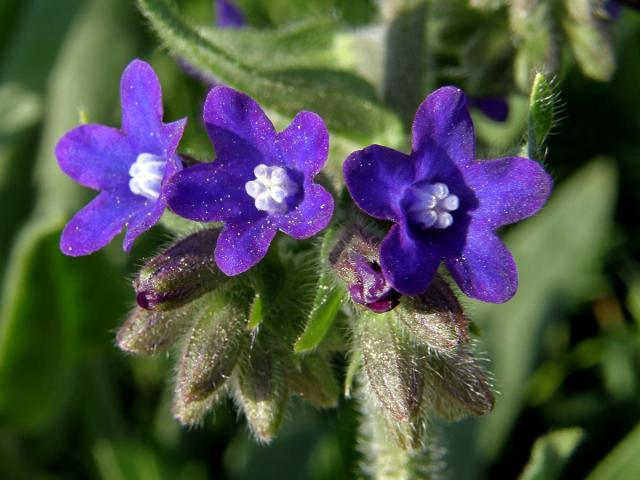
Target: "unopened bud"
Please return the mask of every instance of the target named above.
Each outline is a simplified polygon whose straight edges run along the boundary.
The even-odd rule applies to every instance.
[[[117,333],[116,340],[118,347],[124,351],[136,354],[154,354],[167,350],[179,339],[181,334],[190,327],[199,305],[197,301],[180,308],[167,312],[150,311],[137,307],[133,311]]]
[[[237,363],[239,355],[246,343],[248,335],[246,331],[247,314],[223,296],[208,294],[200,299],[201,307],[196,315],[196,320],[190,332],[179,362],[174,403],[174,413],[179,420],[190,422],[188,412],[192,411],[191,404],[197,404],[208,398],[227,381]]]
[[[424,377],[424,370],[422,361],[424,353],[408,331],[397,321],[393,312],[377,315],[366,311],[358,320],[359,340],[362,350],[362,365],[372,390],[379,402],[380,406],[398,422],[410,422],[419,412],[423,397]]]
[[[344,239],[331,254],[331,262],[336,272],[346,285],[352,300],[356,303],[364,306],[375,313],[384,313],[396,307],[400,300],[400,293],[394,290],[383,274],[379,264],[379,245],[359,228],[354,227],[349,230]]]
[[[149,261],[143,266],[133,284],[136,294],[136,300],[139,306],[147,310],[166,311],[179,307],[197,298],[208,291],[212,290],[228,279],[216,266],[214,258],[214,250],[220,229],[207,229],[192,234],[172,246]]]
[[[294,370],[289,376],[289,382],[293,390],[305,400],[314,405],[321,408],[329,408],[334,407],[338,404],[340,388],[327,356],[319,353],[313,353],[297,358],[298,364]]]
[[[490,413],[494,405],[494,397],[488,376],[475,358],[470,346],[467,345],[456,350],[455,354],[447,355],[433,353],[428,356],[427,379],[427,395],[433,408],[438,415],[447,420],[457,420],[466,416],[480,416]]]
[[[394,311],[401,322],[421,341],[437,351],[447,352],[458,347],[468,341],[468,324],[461,306],[454,293],[446,282],[440,275],[436,274],[428,289],[424,294],[414,297],[403,297],[402,305]]]
[[[234,390],[234,395],[238,404],[242,408],[250,428],[257,440],[267,443],[274,438],[284,417],[290,396],[290,392],[285,374],[283,355],[289,355],[289,352],[276,351],[263,333],[267,332],[260,332],[241,363]]]

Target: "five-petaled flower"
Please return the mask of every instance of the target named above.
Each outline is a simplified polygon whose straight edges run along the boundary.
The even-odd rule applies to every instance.
[[[167,196],[170,208],[182,217],[202,222],[224,221],[225,226],[216,243],[215,258],[220,269],[227,275],[237,275],[249,269],[264,257],[273,238],[278,230],[298,239],[310,238],[328,225],[333,211],[333,200],[330,194],[313,180],[326,161],[328,153],[328,132],[322,119],[315,113],[301,111],[284,131],[278,133],[259,105],[248,96],[225,86],[218,86],[210,91],[204,106],[204,124],[215,148],[217,158],[214,162],[197,165],[179,172],[167,183]]]
[[[344,177],[351,196],[359,207],[372,217],[395,222],[380,246],[380,261],[383,272],[396,290],[408,295],[420,294],[427,289],[440,264],[444,262],[463,292],[471,297],[489,302],[501,303],[511,298],[517,290],[517,269],[511,254],[496,234],[496,229],[531,216],[541,209],[551,192],[552,179],[537,162],[526,158],[510,157],[491,160],[476,160],[474,128],[468,112],[464,94],[458,88],[444,87],[431,94],[420,106],[414,119],[412,135],[412,151],[409,155],[378,145],[373,145],[351,154],[344,164]]]
[[[100,191],[97,197],[76,214],[63,230],[60,243],[62,253],[73,256],[87,255],[105,246],[126,226],[127,230],[124,240],[124,251],[129,251],[136,237],[150,228],[159,220],[166,206],[164,186],[168,179],[182,167],[176,151],[186,123],[186,118],[168,124],[162,123],[163,113],[161,85],[151,66],[141,60],[133,60],[124,71],[121,80],[122,130],[94,124],[78,126],[63,136],[56,146],[56,154],[61,169],[79,184]]]

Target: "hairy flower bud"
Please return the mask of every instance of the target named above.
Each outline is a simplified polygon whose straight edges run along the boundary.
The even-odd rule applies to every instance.
[[[469,415],[474,416],[486,415],[492,411],[495,401],[488,376],[475,358],[469,344],[454,351],[455,355],[443,355],[434,352],[429,355],[427,361],[427,396],[434,411],[442,418],[453,421]]]
[[[163,352],[173,345],[184,331],[188,329],[192,322],[196,311],[199,307],[199,302],[197,301],[183,307],[167,312],[148,311],[137,306],[118,331],[116,337],[117,346],[124,351],[136,354],[153,354]]]
[[[398,305],[401,295],[391,287],[380,268],[378,256],[378,245],[360,229],[354,227],[348,231],[343,240],[331,254],[331,262],[337,274],[345,283],[352,300],[356,303],[364,306],[370,310],[377,313],[387,312]]]
[[[393,313],[377,315],[367,312],[358,319],[359,335],[359,341],[362,347],[362,364],[371,387],[381,406],[399,422],[407,422],[418,414],[423,397],[424,371],[422,364],[423,353],[415,351],[420,348],[409,333],[395,318]]]
[[[250,428],[257,440],[267,443],[271,441],[277,432],[284,417],[290,396],[290,392],[285,372],[283,355],[289,355],[289,352],[279,351],[265,334],[261,331],[252,343],[248,352],[242,359],[234,387],[234,395],[237,402],[244,413]]]
[[[326,355],[318,353],[314,353],[296,358],[298,361],[295,369],[288,376],[290,387],[305,400],[314,405],[321,408],[329,408],[334,407],[338,404],[340,388],[336,379],[329,360]]]
[[[403,297],[402,305],[394,311],[399,319],[411,332],[418,339],[437,351],[447,352],[458,347],[468,341],[467,320],[460,304],[454,293],[446,282],[440,275],[436,274],[427,291],[423,294],[416,297]]]
[[[189,423],[189,416],[184,414],[191,411],[190,404],[200,402],[208,398],[227,381],[233,370],[248,336],[246,329],[247,314],[223,296],[208,294],[201,299],[202,306],[196,314],[196,320],[189,334],[189,339],[185,345],[179,362],[174,403],[174,414],[179,421]]]
[[[203,230],[195,233],[178,242],[150,260],[143,266],[133,284],[136,294],[136,300],[139,306],[148,310],[165,311],[173,309],[185,304],[220,285],[229,278],[216,267],[214,256],[214,247],[220,232],[218,228]]]

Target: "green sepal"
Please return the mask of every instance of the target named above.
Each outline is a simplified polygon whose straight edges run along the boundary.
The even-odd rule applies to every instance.
[[[553,83],[546,78],[544,74],[538,73],[534,78],[529,101],[528,135],[527,146],[527,156],[532,159],[543,161],[546,156],[545,140],[550,133],[555,123],[557,114],[557,103],[558,97],[554,89]]]

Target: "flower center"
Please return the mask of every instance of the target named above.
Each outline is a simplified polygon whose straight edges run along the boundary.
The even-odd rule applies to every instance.
[[[445,229],[449,227],[455,222],[450,212],[457,210],[459,207],[459,198],[455,195],[450,193],[446,184],[438,182],[439,183],[429,184],[413,191],[413,199],[408,209],[410,218],[424,229],[432,228],[441,229]]]
[[[162,157],[148,153],[140,153],[128,171],[131,178],[129,182],[129,188],[135,194],[140,195],[152,200],[156,200],[160,197],[161,184],[166,168],[166,161]]]
[[[296,183],[291,180],[284,168],[275,166],[268,166],[264,164],[259,164],[254,170],[255,180],[248,181],[245,185],[245,190],[255,201],[255,206],[258,210],[267,212],[271,214],[276,213],[287,213],[288,207],[286,200],[298,191],[298,187]]]

